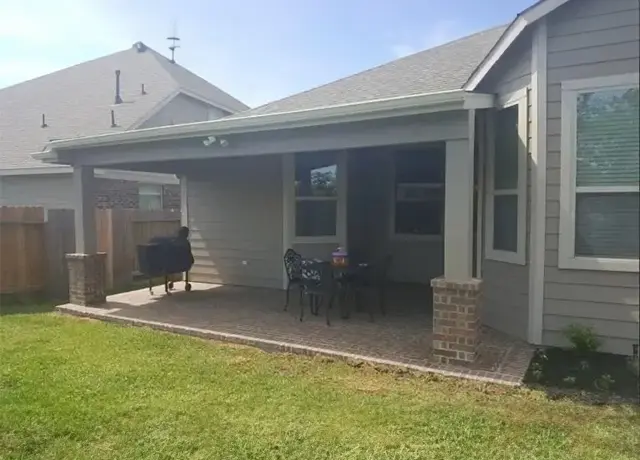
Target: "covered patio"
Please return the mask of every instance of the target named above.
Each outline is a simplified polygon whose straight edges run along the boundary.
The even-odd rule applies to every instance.
[[[76,254],[69,256],[71,304],[102,308],[95,314],[112,319],[119,317],[205,330],[214,335],[238,334],[252,341],[273,341],[283,346],[343,353],[430,370],[435,366],[455,372],[489,372],[499,376],[512,360],[519,369],[522,355],[512,356],[510,343],[482,327],[483,297],[482,264],[483,236],[482,213],[484,153],[494,100],[494,95],[454,91],[368,102],[358,105],[323,107],[309,111],[230,117],[209,122],[164,127],[105,136],[52,142],[50,151],[37,155],[40,159],[74,166]],[[182,223],[191,229],[191,242],[195,259],[191,280],[212,286],[199,292],[158,300],[142,300],[142,306],[134,306],[142,292],[104,299],[100,270],[103,255],[97,254],[92,201],[94,167],[174,173],[181,178]],[[292,323],[293,311],[282,312],[283,291],[287,284],[282,255],[291,247],[304,257],[328,260],[338,245],[374,264],[387,255],[394,257],[389,281],[419,287],[407,295],[406,286],[389,299],[389,315],[369,325],[366,315],[326,327],[320,318]]]
[[[166,296],[160,286],[154,290],[154,296],[144,289],[112,295],[101,308],[79,306],[71,304],[59,306],[58,311],[103,320],[148,327],[212,339],[257,346],[264,349],[346,359],[356,364],[365,362],[398,368],[518,385],[526,370],[531,352],[527,344],[488,328],[483,329],[477,359],[467,367],[445,365],[437,362],[431,353],[432,333],[432,307],[423,301],[428,295],[427,286],[394,284],[389,288],[387,312],[385,316],[377,315],[373,323],[366,312],[353,312],[349,319],[339,319],[335,313],[331,328],[325,324],[323,315],[315,316],[307,313],[303,322],[298,319],[299,306],[297,301],[291,303],[287,312],[283,310],[284,294],[280,290],[194,283],[192,292],[181,291],[181,283],[177,283],[178,288],[172,296]]]

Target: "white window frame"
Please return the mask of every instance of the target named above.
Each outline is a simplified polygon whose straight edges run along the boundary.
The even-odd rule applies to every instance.
[[[562,269],[574,269],[608,271],[639,272],[639,259],[620,259],[597,257],[575,256],[575,214],[576,194],[581,192],[608,193],[639,192],[640,188],[636,186],[598,186],[576,187],[577,161],[577,98],[581,93],[605,90],[625,89],[634,86],[639,86],[640,74],[623,74],[611,76],[585,79],[563,81],[561,87],[561,171],[558,267]]]
[[[526,226],[527,206],[527,175],[528,147],[528,88],[524,88],[515,92],[504,95],[498,98],[498,105],[496,110],[505,109],[514,106],[518,106],[518,136],[520,140],[518,152],[518,183],[516,189],[502,190],[495,190],[494,186],[495,142],[494,134],[495,118],[495,113],[491,112],[487,118],[486,129],[487,146],[486,157],[487,164],[486,171],[485,228],[485,258],[492,260],[520,265],[526,265],[526,240],[527,230]],[[517,248],[515,252],[493,249],[494,233],[494,197],[502,195],[512,195],[517,194],[518,199],[517,230]]]
[[[158,210],[164,210],[164,189],[163,185],[146,183],[138,183],[138,200],[142,196],[160,196],[160,207]],[[159,187],[159,193],[142,193],[142,187],[155,187],[157,190]],[[140,206],[137,207],[140,209]]]
[[[336,151],[336,159],[337,169],[336,173],[337,187],[335,196],[296,196],[294,184],[295,182],[295,154],[285,157],[285,161],[291,162],[291,165],[285,168],[287,172],[284,180],[289,183],[284,185],[291,190],[293,204],[292,204],[290,221],[292,226],[291,233],[291,244],[324,243],[345,246],[346,242],[346,202],[347,180],[347,151]],[[300,201],[336,201],[336,235],[312,236],[297,236],[296,221],[296,215],[297,203]]]
[[[443,178],[441,182],[400,183],[396,183],[396,157],[392,154],[391,165],[391,182],[392,180],[391,192],[389,222],[389,228],[390,238],[395,241],[427,241],[442,242],[444,237],[444,213],[443,213],[440,231],[438,235],[429,235],[398,233],[396,231],[396,204],[398,200],[397,195],[397,185],[411,186],[430,189],[434,189],[445,188],[444,170],[443,173]],[[437,201],[433,198],[427,198],[423,200],[406,200],[413,201],[423,202],[430,201]],[[443,208],[444,210],[444,194],[443,196]],[[403,152],[399,149],[398,153]],[[444,150],[443,153],[446,157]]]

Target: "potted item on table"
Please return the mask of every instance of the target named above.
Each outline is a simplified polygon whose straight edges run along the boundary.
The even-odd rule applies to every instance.
[[[339,246],[332,254],[332,264],[337,267],[346,267],[348,264],[348,255],[345,249]]]

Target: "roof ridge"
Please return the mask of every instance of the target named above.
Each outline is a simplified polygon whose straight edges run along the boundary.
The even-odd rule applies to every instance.
[[[336,80],[333,80],[326,83],[315,86],[306,90],[289,95],[282,98],[271,101],[251,109],[257,111],[262,108],[272,104],[274,104],[294,96],[299,96],[336,83],[373,71],[382,67],[414,57],[419,54],[429,51],[435,50],[439,48],[445,47],[481,34],[493,31],[497,29],[506,27],[509,24],[503,24],[486,29],[463,36],[448,42],[418,51],[409,55],[394,59],[367,69],[351,74],[347,75]]]
[[[83,65],[104,59],[113,57],[118,54],[123,54],[129,52],[132,48],[127,48],[105,55],[104,55],[91,59],[74,64],[67,67],[61,68],[45,74],[35,77],[7,86],[3,88],[0,88],[0,92],[5,90],[12,89],[18,86],[28,83],[66,71],[70,70]]]
[[[249,107],[241,101],[222,89],[217,85],[210,82],[208,80],[194,72],[188,68],[170,60],[170,59],[159,52],[147,46],[147,51],[150,51],[153,56],[163,69],[177,85],[177,89],[180,91],[191,93],[207,101],[216,107],[220,106],[221,101],[212,100],[209,96],[205,95],[193,88],[186,87],[166,66],[175,66],[177,67],[191,76],[212,87],[221,93],[226,97],[228,97],[245,106],[249,109]]]

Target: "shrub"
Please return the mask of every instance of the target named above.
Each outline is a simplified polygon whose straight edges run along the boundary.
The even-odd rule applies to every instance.
[[[597,389],[605,391],[609,391],[614,384],[615,384],[615,380],[609,374],[605,374],[595,380],[594,384]]]
[[[564,333],[568,340],[571,342],[572,346],[577,352],[582,353],[594,352],[598,350],[601,345],[601,341],[597,337],[592,327],[585,326],[576,324],[572,324],[565,328]]]

